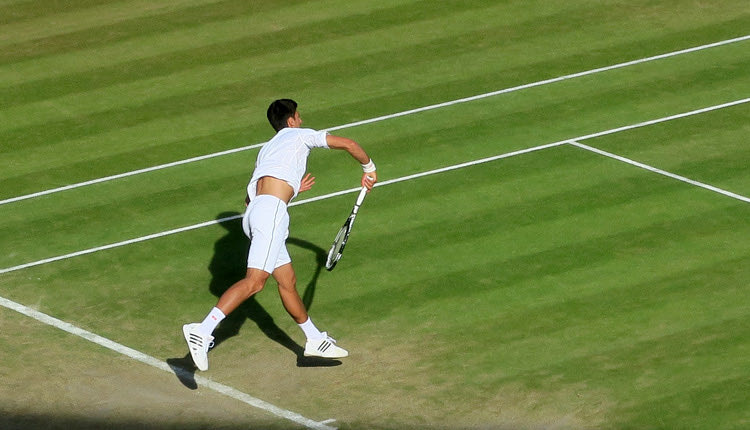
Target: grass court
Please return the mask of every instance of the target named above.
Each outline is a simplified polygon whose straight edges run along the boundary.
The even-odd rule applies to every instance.
[[[109,1],[0,0],[0,380],[0,428],[288,429],[738,429],[750,427],[750,223],[750,11],[744,1],[540,1],[296,0],[284,2],[223,0]],[[259,146],[274,134],[264,115],[272,99],[297,99],[305,125],[358,140],[377,162],[380,184],[365,201],[342,260],[333,272],[323,270],[326,251],[353,204],[361,170],[344,152],[314,150],[307,165],[317,184],[293,202],[289,243],[300,290],[318,326],[331,333],[352,356],[334,363],[300,359],[304,337],[281,305],[273,282],[219,326],[221,342],[209,353],[210,370],[192,374],[180,325],[201,319],[244,270],[246,241],[237,218]]]

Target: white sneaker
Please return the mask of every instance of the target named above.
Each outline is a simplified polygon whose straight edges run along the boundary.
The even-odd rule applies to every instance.
[[[304,352],[304,356],[311,357],[336,358],[343,358],[348,356],[348,351],[335,345],[336,341],[334,339],[327,335],[327,332],[323,332],[323,338],[315,340],[307,340]]]
[[[191,356],[196,366],[199,370],[204,371],[208,369],[208,363],[207,354],[208,350],[213,344],[214,336],[204,336],[197,331],[198,323],[192,323],[183,325],[183,334],[188,345]]]

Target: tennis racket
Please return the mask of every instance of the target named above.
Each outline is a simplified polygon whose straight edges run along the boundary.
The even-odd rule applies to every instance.
[[[362,187],[355,204],[349,216],[337,234],[329,251],[326,262],[326,268],[329,272],[334,268],[342,256],[346,244],[350,234],[358,211],[367,193],[367,187]]]

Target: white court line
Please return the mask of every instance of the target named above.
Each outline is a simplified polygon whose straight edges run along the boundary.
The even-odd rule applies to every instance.
[[[74,335],[158,369],[171,373],[175,372],[166,362],[93,333],[28,307],[4,298],[0,296],[0,305],[20,313],[36,320]],[[337,428],[326,425],[332,420],[326,420],[322,422],[318,422],[293,412],[278,407],[228,386],[198,375],[193,376],[197,384],[234,399],[311,429],[322,430],[334,430]]]
[[[696,115],[750,102],[750,98],[743,99],[669,116],[573,138],[512,152],[449,166],[380,182],[375,186],[383,186],[471,166],[562,145],[603,136]],[[19,265],[0,270],[0,274],[16,271],[27,268],[119,247],[205,227],[240,218],[241,214],[234,216],[200,223],[110,244]],[[360,187],[349,189],[294,202],[290,203],[289,207],[305,204],[359,191]]]
[[[735,38],[689,48],[599,68],[517,86],[473,96],[396,113],[324,129],[328,131],[334,131],[382,121],[477,100],[572,79],[667,58],[717,47],[734,43],[750,40],[750,34]],[[257,148],[262,146],[265,142],[242,147],[196,157],[100,178],[10,198],[0,200],[0,205],[11,203],[109,181],[195,162]]]
[[[571,139],[568,143],[579,148],[599,154],[637,167],[687,183],[699,187],[742,201],[750,203],[750,198],[707,184],[665,171],[646,164],[642,163],[596,148],[577,142]]]
[[[695,110],[683,113],[648,121],[642,122],[637,124],[620,127],[579,137],[571,139],[577,141],[600,137],[620,132],[652,125],[672,120],[709,112],[750,102],[750,98],[745,98],[721,104]]]
[[[251,145],[219,152],[177,161],[155,166],[122,173],[73,184],[10,198],[0,200],[0,205],[11,203],[78,188],[128,177],[159,170],[217,157],[260,147],[265,143]]]
[[[462,103],[474,101],[498,95],[535,87],[594,74],[649,62],[721,46],[746,40],[750,40],[750,35],[747,35],[739,37],[717,42],[658,55],[630,61],[567,75],[509,88],[492,92],[419,108],[366,120],[328,129],[330,131],[367,124],[384,120],[440,108]]]

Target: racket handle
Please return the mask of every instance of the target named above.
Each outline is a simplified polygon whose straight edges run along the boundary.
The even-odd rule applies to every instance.
[[[365,197],[367,193],[367,188],[363,186],[357,198],[355,206],[359,206],[362,204]]]

